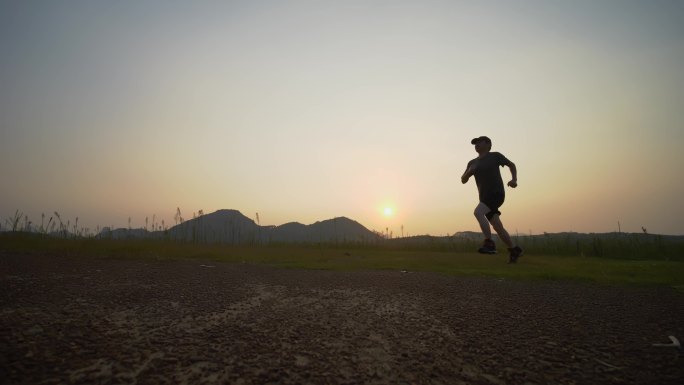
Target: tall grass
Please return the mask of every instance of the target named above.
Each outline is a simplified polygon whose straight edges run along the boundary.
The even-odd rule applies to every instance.
[[[152,214],[151,230],[149,217],[145,218],[145,228],[133,229],[131,217],[128,221],[128,229],[113,230],[110,226],[93,233],[87,228],[78,228],[79,219],[77,216],[72,226],[70,220],[65,221],[56,210],[46,223],[44,213],[41,217],[40,227],[33,226],[29,218],[18,210],[4,221],[6,231],[36,233],[46,236],[66,238],[95,238],[104,240],[140,238],[192,243],[196,245],[214,243],[221,243],[235,245],[264,245],[308,248],[313,247],[376,250],[463,253],[471,252],[479,248],[482,238],[475,232],[471,237],[453,236],[434,237],[426,236],[392,238],[388,229],[385,237],[376,237],[351,241],[335,238],[334,242],[321,240],[311,244],[275,243],[262,233],[243,234],[240,226],[231,222],[226,224],[220,229],[209,226],[204,220],[204,210],[192,214],[193,219],[192,224],[184,220],[180,208],[176,208],[174,219],[176,225],[190,225],[170,233],[162,219],[160,226],[156,214]],[[590,257],[612,259],[684,261],[684,237],[667,236],[644,233],[627,233],[587,234],[569,233],[513,236],[514,242],[524,248],[527,256],[535,255],[569,257]],[[506,253],[505,247],[499,240],[498,244],[501,255]]]
[[[545,234],[541,236],[530,236],[516,237],[519,244],[530,254],[568,256],[595,257],[617,259],[652,259],[684,261],[684,238],[649,234],[607,233],[609,234]]]
[[[571,257],[592,257],[612,259],[623,259],[640,260],[638,259],[684,261],[684,237],[643,234],[609,233],[605,234],[590,234],[563,233],[553,234],[514,236],[512,241],[524,249],[526,255],[549,255]],[[421,236],[423,237],[400,238],[383,241],[372,247],[400,250],[453,252],[470,252],[478,249],[481,245],[482,239],[478,237],[443,237]],[[497,241],[499,253],[506,253],[504,242]]]

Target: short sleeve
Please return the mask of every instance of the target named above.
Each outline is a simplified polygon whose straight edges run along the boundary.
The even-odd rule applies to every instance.
[[[497,164],[500,166],[506,166],[510,164],[511,162],[502,154],[497,152]]]

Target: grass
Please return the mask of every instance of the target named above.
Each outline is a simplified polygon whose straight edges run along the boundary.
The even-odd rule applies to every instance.
[[[454,275],[492,277],[521,280],[567,280],[619,285],[665,285],[684,291],[684,262],[658,259],[615,259],[592,257],[540,255],[525,255],[517,265],[508,265],[506,254],[482,255],[476,253],[411,250],[334,246],[324,247],[312,245],[237,246],[184,243],[171,241],[149,240],[65,239],[24,233],[0,233],[0,250],[11,252],[49,253],[57,255],[74,255],[128,259],[181,260],[196,259],[240,263],[264,264],[282,268],[335,270],[333,271],[386,270],[421,272],[435,272]]]

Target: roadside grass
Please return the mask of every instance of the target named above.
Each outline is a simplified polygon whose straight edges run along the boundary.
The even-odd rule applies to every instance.
[[[319,269],[343,271],[368,270],[393,270],[411,272],[437,272],[452,275],[461,275],[526,280],[567,280],[593,282],[607,284],[646,285],[664,285],[684,288],[684,263],[680,262],[651,260],[619,260],[583,257],[537,256],[523,256],[517,264],[511,265],[507,264],[508,257],[504,254],[492,255],[483,255],[475,253],[430,252],[391,250],[360,250],[351,252],[331,249],[314,251],[305,250],[291,250],[289,255],[269,252],[262,256],[259,262],[286,268]],[[243,260],[254,260],[255,256],[251,250],[244,250]]]
[[[654,258],[641,260],[570,256],[540,255],[523,256],[517,265],[508,265],[506,254],[488,255],[466,252],[427,251],[361,247],[352,245],[326,246],[309,245],[247,246],[218,245],[156,240],[65,239],[48,237],[32,234],[11,234],[0,234],[0,251],[16,253],[41,253],[122,259],[166,260],[205,260],[238,263],[264,264],[281,268],[343,271],[384,270],[415,272],[435,272],[452,275],[489,277],[520,280],[567,280],[616,285],[659,285],[670,286],[684,293],[684,262]]]

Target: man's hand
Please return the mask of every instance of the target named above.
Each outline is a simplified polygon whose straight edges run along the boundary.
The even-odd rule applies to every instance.
[[[514,178],[514,180],[512,180],[508,182],[508,186],[510,186],[512,188],[516,188],[517,186],[517,182]]]
[[[467,183],[470,177],[473,176],[476,170],[476,166],[475,165],[471,165],[464,173],[461,179],[461,180],[463,184]]]

